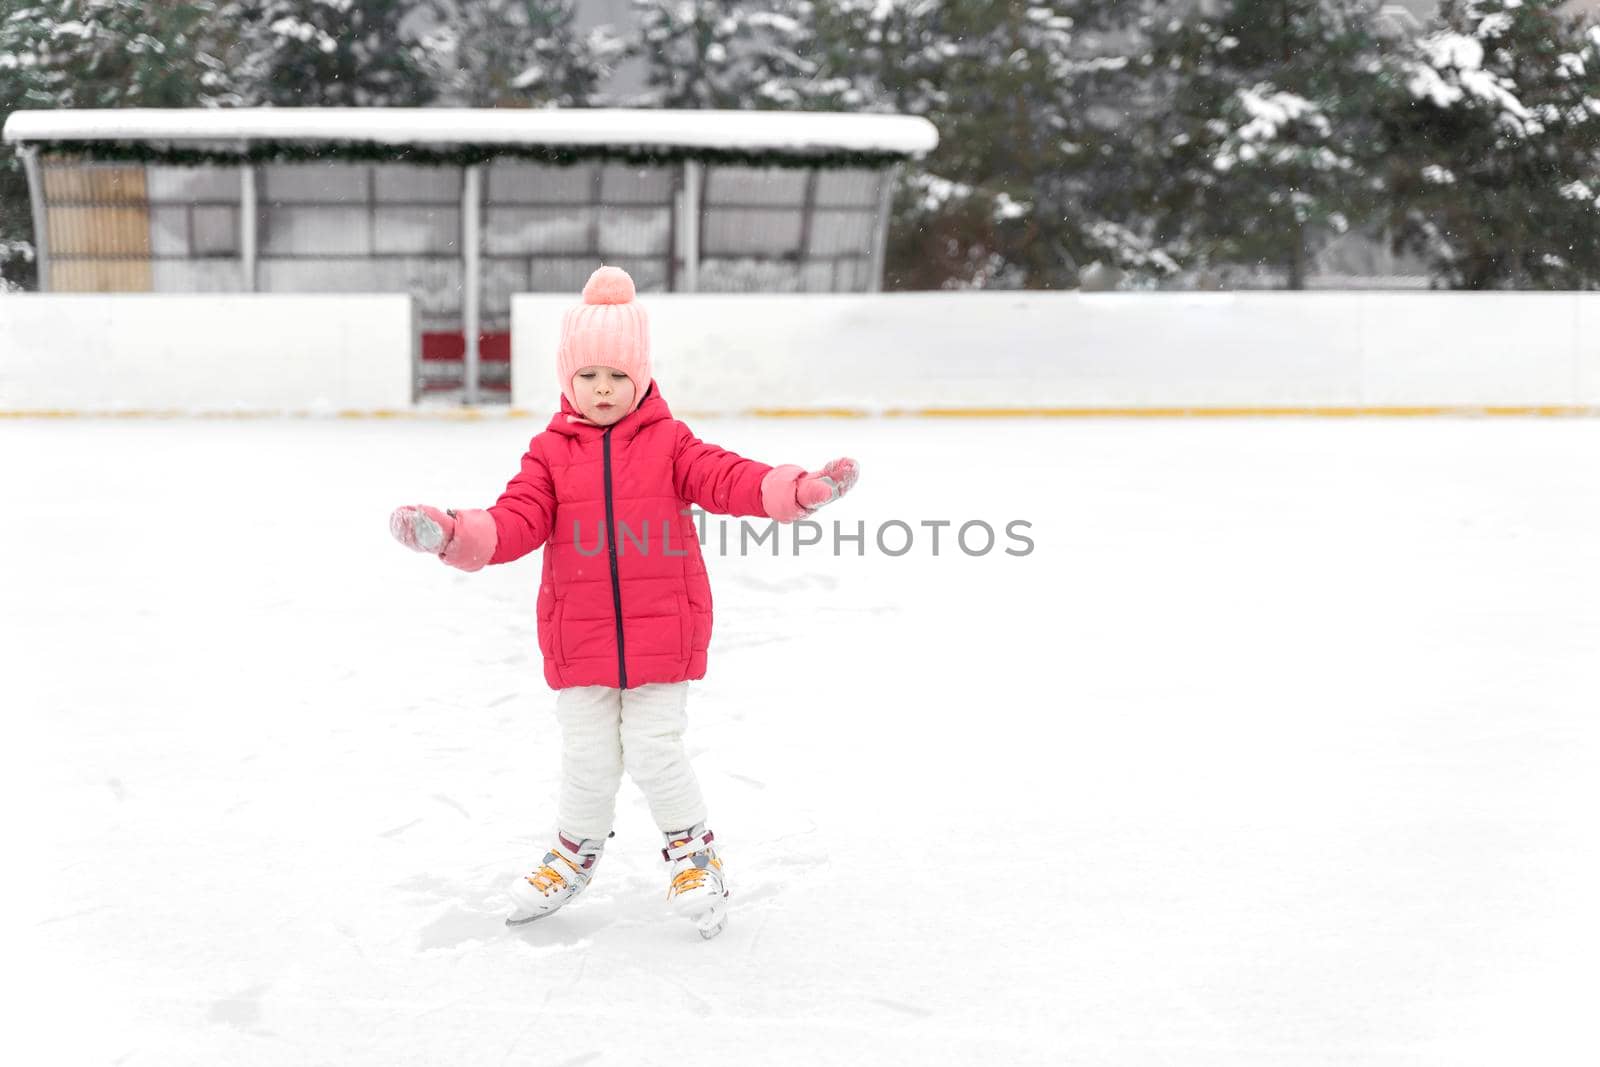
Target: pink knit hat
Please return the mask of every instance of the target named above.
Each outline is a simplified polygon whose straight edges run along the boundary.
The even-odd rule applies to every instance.
[[[572,382],[576,372],[586,366],[609,366],[625,372],[634,384],[635,396],[629,414],[640,404],[652,379],[647,315],[644,308],[634,300],[635,288],[631,277],[619,267],[603,266],[591,275],[583,290],[583,303],[567,311],[563,316],[557,358],[559,383],[565,398],[577,408]]]

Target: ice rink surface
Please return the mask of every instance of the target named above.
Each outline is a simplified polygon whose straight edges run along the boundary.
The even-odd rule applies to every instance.
[[[1600,420],[702,420],[699,436],[768,463],[860,459],[861,484],[822,518],[825,544],[772,554],[707,551],[717,609],[709,672],[690,695],[690,741],[735,893],[728,931],[709,943],[664,910],[666,872],[642,797],[625,781],[616,836],[591,889],[566,911],[520,932],[503,927],[502,885],[540,857],[552,831],[559,750],[533,632],[539,556],[466,576],[390,541],[386,516],[399,503],[487,507],[512,474],[537,421],[140,420],[0,421],[0,703],[4,704],[5,914],[13,1063],[116,1064],[1046,1064],[1277,1067],[1593,1065],[1600,1048],[1592,1017],[1600,923]],[[970,556],[920,523],[986,521],[1001,535],[990,553]],[[911,551],[887,556],[873,534],[894,519],[914,527]],[[1006,556],[1010,521],[1027,521],[1032,553]],[[832,554],[832,522],[868,541]]]

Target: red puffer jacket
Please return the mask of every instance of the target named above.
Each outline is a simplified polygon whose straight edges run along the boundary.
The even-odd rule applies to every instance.
[[[689,504],[720,515],[768,517],[762,501],[762,480],[773,468],[698,440],[684,423],[674,419],[654,382],[639,408],[609,428],[568,420],[580,414],[566,399],[546,430],[533,437],[518,473],[489,512],[497,537],[491,564],[511,562],[542,546],[545,550],[537,607],[539,641],[546,679],[553,689],[600,684],[618,688],[704,678],[713,617],[711,591]]]

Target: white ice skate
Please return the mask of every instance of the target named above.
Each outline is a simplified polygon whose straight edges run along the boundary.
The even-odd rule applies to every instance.
[[[506,920],[507,926],[520,926],[548,916],[568,903],[588,885],[603,850],[605,839],[585,839],[576,841],[563,833],[558,833],[558,843],[545,855],[538,869],[514,882],[507,892],[513,902],[513,912]]]
[[[669,905],[680,914],[692,920],[703,938],[710,939],[721,932],[726,922],[729,893],[724,876],[722,863],[712,845],[715,836],[700,823],[691,829],[666,835],[667,847],[663,849],[663,856],[672,866],[672,879],[667,893]]]

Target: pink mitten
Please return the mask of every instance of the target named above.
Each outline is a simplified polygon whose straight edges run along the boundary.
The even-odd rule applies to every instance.
[[[390,529],[392,534],[400,543],[413,550],[439,554],[447,548],[454,536],[455,522],[453,517],[429,505],[405,506],[395,509],[390,518]]]
[[[493,517],[485,510],[476,510],[442,512],[430,506],[418,505],[398,508],[391,514],[390,529],[394,537],[409,548],[434,554],[447,564],[464,571],[476,571],[486,565],[493,556],[497,542],[497,532]]]
[[[768,516],[781,522],[787,522],[810,515],[822,506],[844,495],[856,482],[860,470],[853,459],[841,458],[829,462],[819,471],[807,473],[801,467],[790,465],[776,467],[764,477],[761,488],[763,505]]]
[[[797,485],[796,498],[808,515],[822,506],[843,496],[856,482],[859,472],[856,462],[848,457],[830,461],[820,471],[807,474],[800,478]]]

